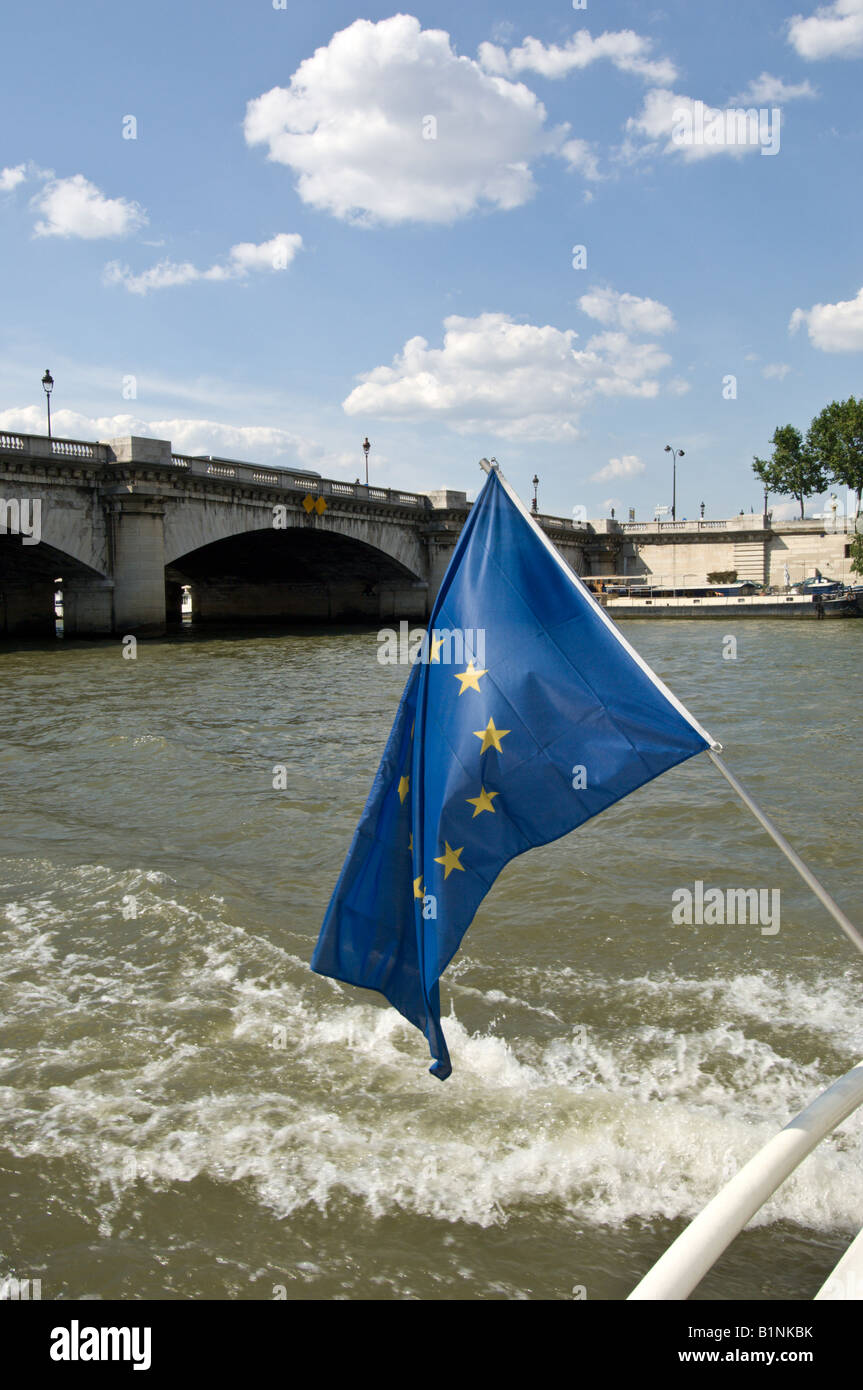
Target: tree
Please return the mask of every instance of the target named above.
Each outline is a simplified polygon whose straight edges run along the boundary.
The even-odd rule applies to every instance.
[[[791,425],[777,427],[772,437],[773,452],[769,461],[754,457],[753,470],[770,492],[794,497],[800,502],[801,520],[804,516],[804,502],[806,497],[825,492],[829,479],[827,468],[811,451],[800,431]]]
[[[812,421],[807,434],[807,446],[815,458],[831,475],[833,480],[855,493],[858,499],[863,491],[863,401],[852,396],[841,402],[834,401],[823,409]]]
[[[851,568],[853,573],[863,576],[863,534],[857,533],[853,538],[850,545],[851,561]]]

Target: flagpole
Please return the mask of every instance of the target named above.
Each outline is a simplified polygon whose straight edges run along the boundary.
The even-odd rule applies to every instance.
[[[718,755],[712,749],[708,749],[706,754],[766,831],[822,904],[859,951],[863,952],[863,935],[854,925],[769,818],[748,793]]]

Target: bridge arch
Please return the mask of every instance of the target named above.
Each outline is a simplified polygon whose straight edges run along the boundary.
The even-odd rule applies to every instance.
[[[102,573],[76,556],[57,548],[43,539],[34,544],[26,543],[19,534],[0,534],[0,637],[54,637],[57,631],[57,613],[54,599],[58,591],[62,592],[64,607],[70,595],[73,607],[78,592],[95,590],[108,592],[110,604],[110,585]]]
[[[181,587],[188,585],[192,595],[192,621],[201,623],[369,621],[425,615],[428,585],[420,567],[421,556],[412,536],[410,546],[388,536],[386,549],[349,531],[362,529],[289,518],[287,526],[260,525],[222,536],[169,559],[166,568],[169,620],[177,618]]]
[[[174,564],[182,557],[215,542],[265,530],[298,530],[354,540],[381,553],[418,579],[427,579],[427,563],[423,539],[417,529],[415,516],[403,520],[388,513],[377,516],[330,507],[323,515],[305,512],[298,499],[271,501],[243,498],[234,500],[202,501],[195,507],[166,505],[165,526],[165,563]]]

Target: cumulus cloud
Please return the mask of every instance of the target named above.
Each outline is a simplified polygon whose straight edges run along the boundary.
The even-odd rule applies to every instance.
[[[863,0],[836,0],[835,3],[821,6],[810,16],[795,15],[789,21],[789,41],[801,57],[808,60],[815,60],[834,57],[853,57],[863,55]]]
[[[631,31],[603,32],[595,40],[587,29],[581,29],[563,45],[547,45],[534,37],[527,37],[522,44],[507,51],[502,47],[487,42],[480,45],[478,53],[480,64],[488,72],[504,76],[514,76],[527,70],[551,79],[563,78],[575,70],[581,70],[600,60],[610,61],[618,70],[634,73],[646,80],[660,84],[669,84],[675,80],[678,71],[670,60],[650,58],[654,42]]]
[[[625,333],[653,335],[663,334],[673,329],[675,324],[671,311],[660,302],[626,293],[619,293],[609,288],[596,288],[579,298],[579,306],[585,314],[607,326],[622,329]]]
[[[174,452],[190,454],[211,454],[253,461],[281,462],[285,466],[310,466],[310,461],[321,457],[320,446],[283,429],[260,426],[236,426],[204,419],[176,418],[147,421],[131,414],[95,417],[64,409],[52,412],[52,424],[57,437],[108,441],[113,438],[131,435],[171,440]],[[0,410],[0,429],[25,433],[44,433],[44,413],[36,406]]]
[[[124,198],[108,198],[92,183],[80,174],[60,179],[50,177],[44,188],[33,198],[33,206],[44,218],[35,224],[35,236],[79,237],[85,239],[118,238],[131,234],[147,223],[146,213],[139,205]]]
[[[770,121],[763,130],[757,119],[742,119],[738,108],[714,108],[699,100],[664,89],[656,88],[646,92],[641,112],[627,121],[627,130],[630,135],[643,137],[645,143],[640,146],[631,144],[625,152],[629,154],[659,153],[680,155],[685,162],[692,162],[723,154],[739,157],[761,149],[766,153],[775,153],[779,146],[779,128]]]
[[[3,168],[0,172],[0,192],[9,192],[13,190],[27,178],[27,167],[25,163],[17,166],[11,166]]]
[[[790,365],[785,363],[771,363],[765,365],[762,370],[763,379],[783,381],[792,369]]]
[[[620,458],[612,458],[607,465],[591,475],[591,481],[595,482],[610,481],[614,479],[634,477],[644,472],[646,467],[643,461],[636,455],[625,455]]]
[[[281,233],[261,244],[239,243],[230,249],[227,262],[202,270],[189,262],[180,263],[165,259],[141,273],[135,275],[129,267],[117,261],[110,262],[105,268],[103,279],[106,284],[120,284],[130,292],[143,296],[152,291],[198,281],[221,281],[244,278],[252,271],[281,270],[289,266],[302,246],[302,237],[298,234]]]
[[[731,104],[766,106],[783,103],[802,98],[814,98],[819,94],[807,79],[798,84],[787,84],[781,79],[763,71],[758,78],[752,80],[742,92],[731,98]]]
[[[788,331],[795,333],[804,323],[807,327],[809,338],[814,347],[826,352],[848,352],[863,351],[863,287],[854,299],[833,304],[817,304],[807,311],[799,307],[792,313]]]
[[[422,29],[418,18],[402,14],[377,22],[359,18],[300,64],[287,87],[276,87],[248,103],[244,127],[247,144],[265,146],[269,159],[293,169],[302,201],[347,221],[394,224],[410,221],[449,223],[479,208],[512,209],[526,203],[535,192],[531,164],[544,155],[558,153],[569,132],[568,125],[549,129],[544,106],[526,86],[485,71],[479,63],[455,53],[448,32]]]
[[[589,339],[583,348],[575,348],[576,330],[518,323],[505,313],[486,313],[472,319],[453,315],[444,320],[443,347],[433,348],[422,336],[409,340],[390,366],[380,366],[363,375],[342,406],[348,414],[397,419],[442,419],[458,433],[489,433],[511,439],[563,440],[578,435],[578,411],[599,396],[654,398],[660,390],[659,375],[672,359],[654,343],[635,343],[623,332],[604,332]]]

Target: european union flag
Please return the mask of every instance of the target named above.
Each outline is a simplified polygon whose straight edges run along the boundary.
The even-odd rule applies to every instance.
[[[671,767],[716,744],[643,662],[552,546],[504,481],[492,470],[460,536],[430,618],[427,649],[410,674],[382,760],[326,914],[311,966],[320,974],[378,991],[425,1034],[434,1060],[431,1073],[444,1080],[452,1070],[440,1020],[439,979],[503,866],[524,851],[557,839]]]

